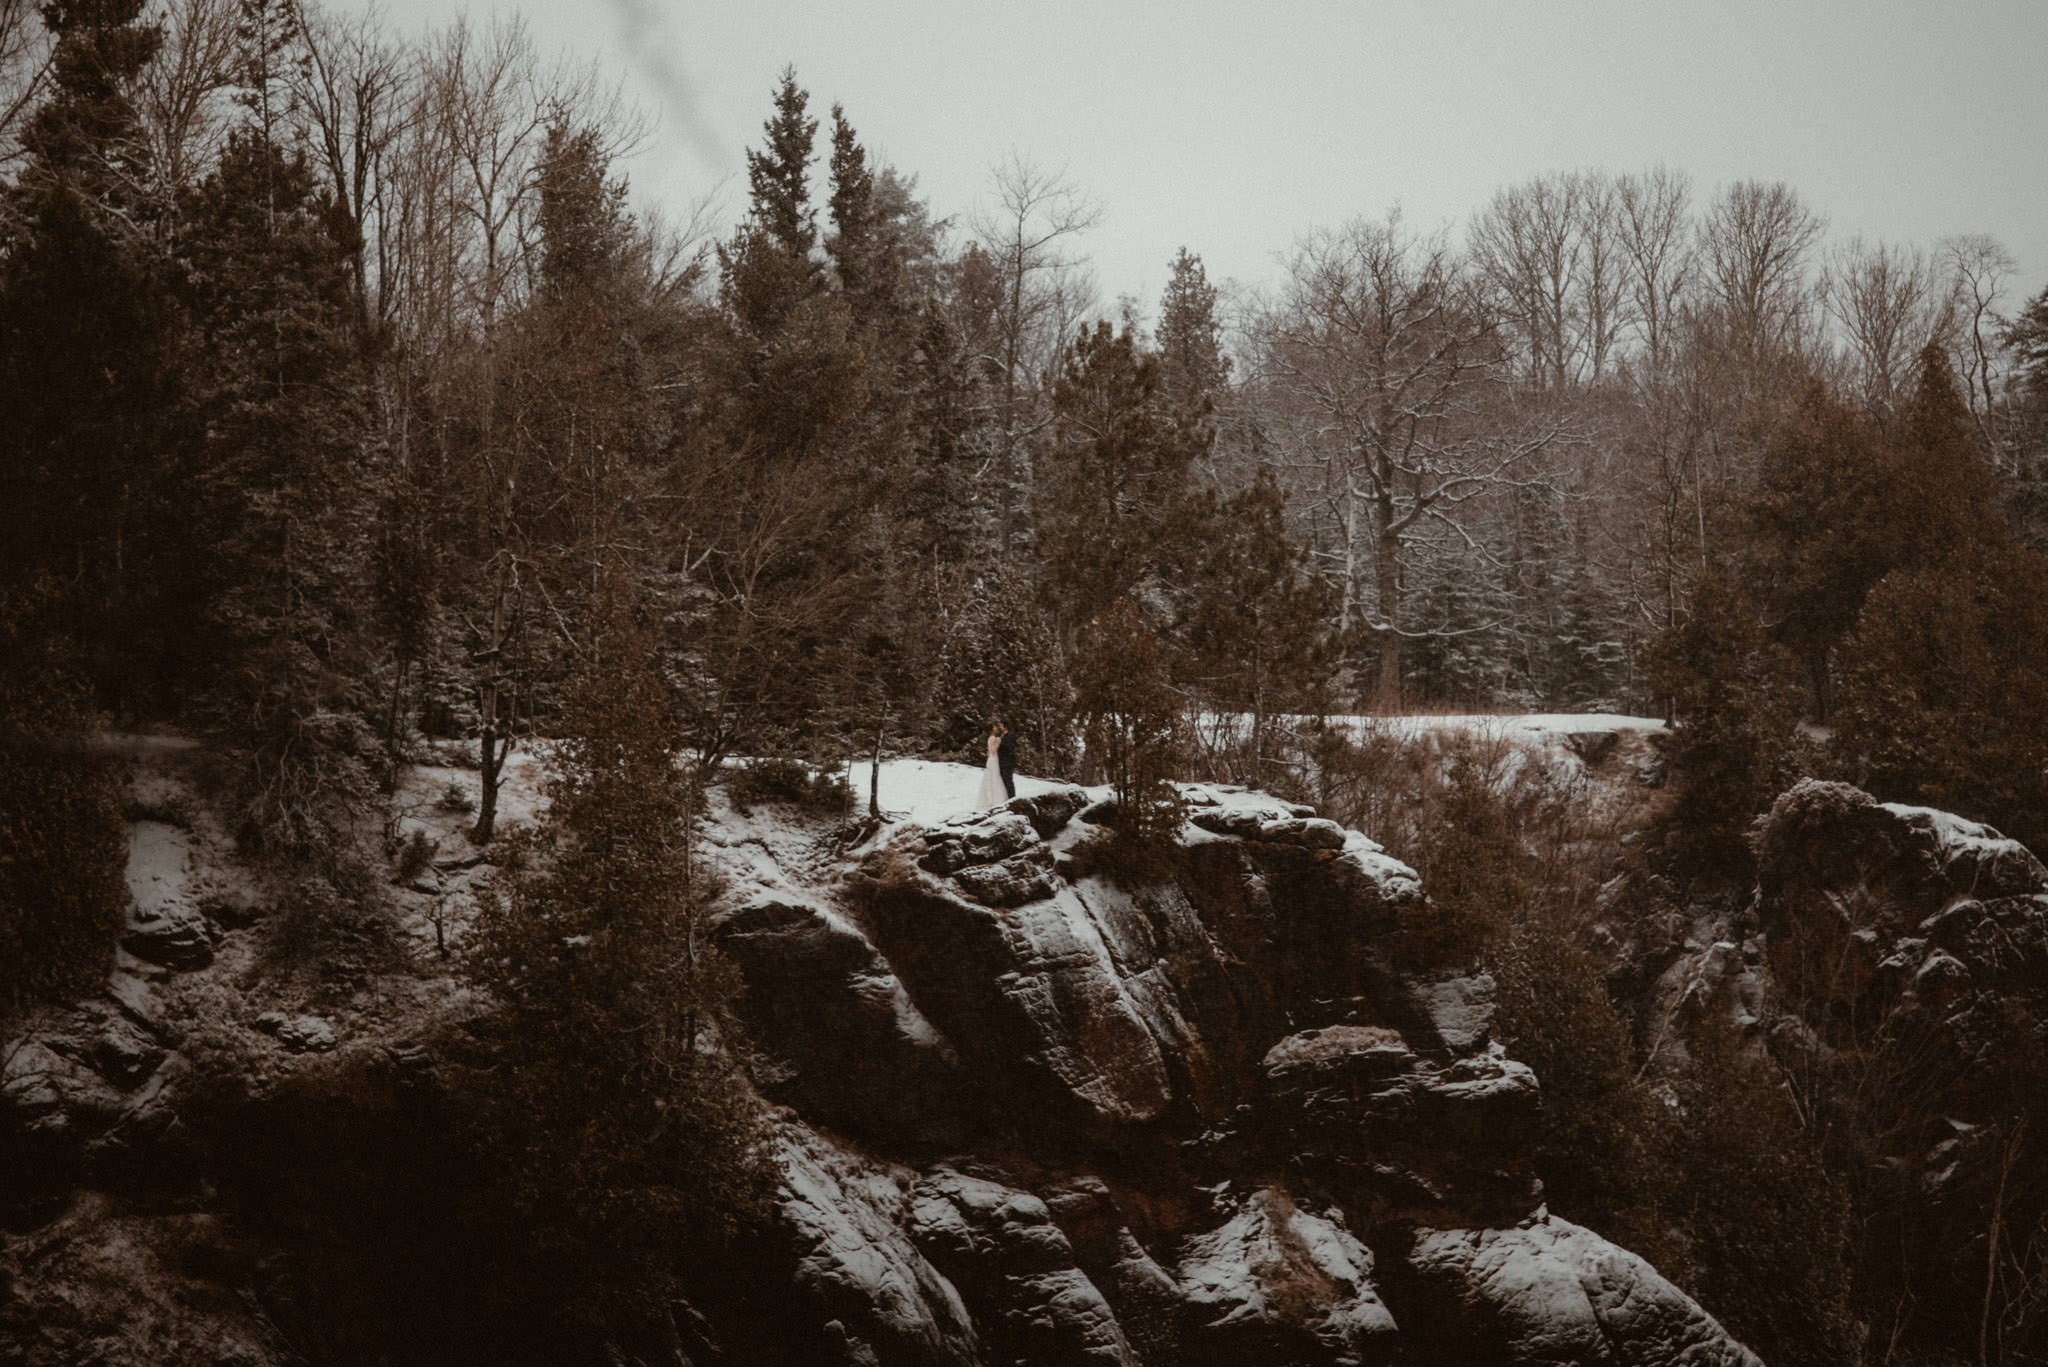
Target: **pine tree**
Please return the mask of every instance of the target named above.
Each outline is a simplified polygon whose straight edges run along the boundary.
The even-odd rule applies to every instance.
[[[1816,718],[1825,720],[1830,708],[1834,653],[1854,624],[1871,589],[1890,571],[1952,561],[1980,543],[2003,541],[2003,528],[1989,471],[1979,457],[1968,414],[1941,349],[1929,346],[1920,357],[1916,382],[1889,440],[1811,379],[1767,440],[1758,485],[1748,504],[1748,543],[1743,550],[1751,592],[1773,625],[1772,635],[1805,663]]]
[[[722,299],[745,333],[758,342],[774,333],[798,304],[822,288],[823,274],[811,255],[817,239],[815,212],[810,203],[810,176],[817,119],[807,117],[808,94],[795,83],[794,68],[785,68],[774,96],[774,112],[764,124],[765,147],[747,152],[750,199],[748,215],[730,242],[718,247],[722,271]]]
[[[895,256],[882,236],[884,225],[879,221],[875,176],[866,152],[839,104],[832,108],[832,152],[830,162],[830,210],[833,232],[826,243],[842,290],[853,302],[857,317],[870,318],[879,307],[892,301],[896,284]]]
[[[144,192],[148,162],[130,92],[137,75],[153,60],[162,44],[162,26],[142,20],[147,0],[53,0],[41,7],[45,23],[56,40],[51,59],[53,94],[29,119],[20,143],[28,161],[16,190],[33,200],[63,187],[91,204],[136,208]]]
[[[315,855],[335,848],[333,799],[367,798],[377,749],[366,685],[374,670],[374,620],[364,609],[371,578],[372,528],[384,471],[366,435],[369,424],[352,342],[350,285],[345,247],[331,235],[327,203],[303,154],[286,154],[252,122],[231,134],[216,171],[186,197],[178,249],[196,348],[189,370],[193,484],[200,494],[205,617],[197,636],[220,673],[205,695],[212,717],[252,750],[257,767],[245,835],[273,847]]]
[[[1837,749],[1856,781],[1881,798],[1935,805],[1994,825],[2040,852],[2048,850],[2048,559],[2023,547],[1980,550],[1970,563],[1929,566],[1889,574],[1869,595],[1848,646]]]
[[[818,120],[807,117],[808,93],[796,84],[794,67],[785,67],[774,97],[775,113],[764,123],[765,149],[747,151],[751,217],[775,247],[794,256],[807,257],[816,242],[815,211],[810,207],[809,168],[815,158],[813,149]]]
[[[1326,582],[1312,572],[1304,552],[1286,533],[1283,494],[1269,476],[1221,501],[1208,491],[1188,499],[1175,519],[1177,535],[1168,570],[1176,640],[1184,646],[1187,672],[1202,696],[1216,709],[1249,713],[1255,784],[1264,781],[1259,769],[1268,750],[1268,719],[1280,711],[1319,711],[1335,660],[1333,595]]]

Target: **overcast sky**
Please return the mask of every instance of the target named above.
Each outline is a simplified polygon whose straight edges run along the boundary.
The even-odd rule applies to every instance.
[[[2012,305],[2048,283],[2048,0],[1777,0],[1771,3],[1581,3],[1575,0],[1130,3],[1126,0],[944,0],[403,0],[386,8],[396,28],[523,12],[541,46],[597,59],[658,122],[649,144],[625,166],[637,197],[681,206],[714,192],[730,215],[745,207],[744,147],[757,144],[780,68],[791,62],[822,119],[835,100],[879,158],[916,177],[935,214],[960,216],[987,190],[990,166],[1011,151],[1066,174],[1105,210],[1088,241],[1106,301],[1128,292],[1153,311],[1173,252],[1182,244],[1203,256],[1212,279],[1264,284],[1299,233],[1401,204],[1412,224],[1462,223],[1500,187],[1553,169],[1641,170],[1659,162],[1690,172],[1700,195],[1734,179],[1786,180],[1829,221],[1830,233],[1930,245],[1944,235],[1983,231],[2001,240],[2019,262]]]

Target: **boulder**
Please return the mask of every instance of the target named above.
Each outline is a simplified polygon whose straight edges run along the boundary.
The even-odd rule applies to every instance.
[[[920,1250],[962,1291],[994,1361],[1101,1364],[1107,1367],[1137,1367],[1137,1360],[1108,1302],[1077,1264],[1072,1247],[1041,1199],[1031,1194],[942,1166],[927,1175],[913,1188],[909,1228]]]
[[[917,1249],[893,1208],[901,1199],[890,1176],[800,1130],[785,1129],[774,1154],[781,1180],[775,1200],[775,1221],[793,1256],[792,1287],[805,1318],[787,1324],[785,1344],[794,1359],[847,1367],[898,1362],[913,1367],[961,1367],[984,1360],[977,1331],[957,1290]],[[793,1351],[809,1347],[808,1357]]]
[[[1496,1049],[1444,1063],[1419,1055],[1398,1032],[1379,1026],[1340,1026],[1293,1035],[1274,1046],[1264,1061],[1266,1096],[1231,1138],[1314,1176],[1356,1213],[1374,1219],[1422,1219],[1440,1223],[1512,1220],[1528,1214],[1542,1199],[1526,1158],[1536,1139],[1541,1093],[1534,1072]]]
[[[1020,796],[1007,804],[1007,810],[1024,814],[1041,838],[1049,839],[1066,827],[1089,802],[1086,790],[1076,786],[1068,786],[1032,796]]]
[[[856,923],[818,902],[797,896],[761,894],[714,917],[714,938],[746,976],[747,990],[738,1003],[760,1048],[773,1054],[773,1065],[760,1071],[768,1091],[819,1119],[871,1138],[887,1138],[913,1148],[956,1142],[962,1133],[970,1084],[953,1045],[922,1013],[884,957]]]
[[[1037,844],[1041,838],[1032,821],[1024,812],[1001,808],[944,824],[926,834],[927,852],[919,862],[921,868],[946,876],[969,866],[992,863],[1009,858]]]
[[[1299,1207],[1285,1190],[1267,1186],[1245,1197],[1224,1225],[1183,1242],[1177,1268],[1187,1326],[1182,1335],[1184,1363],[1350,1363],[1384,1360],[1399,1329],[1373,1284],[1374,1256],[1333,1211],[1317,1213]]]
[[[1394,1306],[1407,1331],[1429,1343],[1431,1362],[1607,1363],[1614,1367],[1762,1367],[1762,1363],[1698,1305],[1655,1271],[1646,1261],[1571,1223],[1540,1212],[1511,1228],[1417,1229],[1394,1284],[1402,1288]]]
[[[195,903],[188,885],[191,850],[187,831],[161,821],[138,821],[131,826],[127,880],[131,906],[120,946],[141,961],[174,970],[189,971],[211,964],[220,933]]]

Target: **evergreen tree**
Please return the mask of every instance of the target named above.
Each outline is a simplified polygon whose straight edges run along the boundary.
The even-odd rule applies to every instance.
[[[794,256],[807,257],[816,242],[815,212],[810,205],[809,169],[815,158],[813,149],[818,120],[807,116],[808,94],[796,84],[794,67],[784,67],[774,98],[775,112],[764,124],[765,148],[747,151],[751,217],[774,246]]]
[[[1211,439],[1207,424],[1183,425],[1162,401],[1159,358],[1141,350],[1128,329],[1118,332],[1105,321],[1078,337],[1053,388],[1054,435],[1043,461],[1038,531],[1045,564],[1044,581],[1056,618],[1069,635],[1120,598],[1152,590],[1164,542],[1174,526],[1190,463]]]
[[[162,44],[162,26],[143,20],[147,0],[52,0],[41,6],[44,22],[56,41],[51,58],[52,94],[29,119],[20,142],[28,162],[16,190],[33,200],[62,188],[92,204],[136,208],[145,189],[149,164],[130,93],[137,75],[153,60]]]
[[[331,235],[327,203],[303,154],[287,155],[252,123],[231,134],[216,171],[186,198],[178,247],[196,347],[189,378],[194,482],[201,495],[205,618],[198,634],[207,656],[223,667],[206,700],[236,740],[252,744],[258,768],[246,835],[288,849],[314,854],[334,847],[330,799],[367,796],[377,744],[368,718],[375,706],[365,687],[375,668],[374,620],[364,609],[371,576],[372,528],[384,471],[367,438],[368,420],[352,344],[350,286],[345,247]]]
[[[764,124],[765,147],[747,151],[750,198],[748,215],[730,242],[718,248],[723,274],[722,297],[743,331],[758,340],[776,331],[798,303],[816,293],[823,283],[823,274],[811,254],[817,240],[816,217],[810,202],[810,171],[817,120],[807,116],[808,94],[795,83],[794,68],[785,67],[774,97],[774,112]]]
[[[1864,596],[1895,562],[1901,509],[1894,506],[1877,429],[1832,397],[1817,380],[1808,380],[1789,413],[1771,432],[1749,514],[1753,551],[1750,575],[1761,607],[1777,624],[1773,635],[1805,663],[1815,718],[1827,718],[1831,652],[1853,623]]]
[[[843,292],[853,302],[857,317],[870,318],[878,308],[893,302],[897,275],[895,253],[890,249],[876,196],[876,180],[865,150],[839,104],[832,108],[832,134],[830,214],[834,231],[826,244]]]
[[[1286,533],[1283,494],[1268,476],[1223,501],[1206,491],[1188,499],[1176,521],[1179,534],[1167,577],[1174,609],[1174,636],[1183,646],[1187,672],[1202,696],[1216,709],[1249,713],[1255,784],[1264,781],[1259,769],[1268,750],[1268,721],[1275,712],[1320,711],[1336,655],[1332,627],[1335,606],[1329,585],[1313,572],[1303,551]]]
[[[600,294],[619,289],[627,272],[632,223],[626,207],[627,183],[609,176],[609,161],[598,129],[557,122],[549,126],[538,168],[538,225],[541,248],[539,271],[543,292],[556,300],[573,293]]]
[[[1689,615],[1653,640],[1645,653],[1645,667],[1656,693],[1669,699],[1679,721],[1666,748],[1681,784],[1677,813],[1687,828],[1715,843],[1740,834],[1751,818],[1765,809],[1790,776],[1785,769],[1798,709],[1788,680],[1792,661],[1765,633],[1754,606],[1727,575],[1710,571],[1696,584]]]
[[[1936,806],[1993,824],[2040,852],[2048,852],[2048,559],[2023,547],[1982,550],[1971,563],[1894,571],[1869,594],[1850,643],[1836,748],[1856,781],[1881,798]]]
[[[1090,622],[1082,634],[1075,666],[1075,709],[1082,726],[1089,764],[1114,788],[1117,802],[1117,829],[1120,839],[1145,847],[1173,834],[1182,816],[1182,803],[1173,781],[1183,762],[1186,736],[1185,701],[1172,682],[1167,652],[1157,636],[1146,626],[1135,602],[1123,597]]]
[[[141,20],[143,0],[56,0],[42,9],[54,40],[50,95],[28,120],[20,142],[26,161],[15,185],[0,190],[0,582],[22,587],[43,574],[64,587],[63,601],[37,620],[85,646],[84,667],[105,703],[162,710],[172,697],[179,548],[184,532],[179,483],[163,459],[165,423],[175,401],[177,326],[151,224],[147,159],[128,91],[161,42],[159,29]]]
[[[1989,472],[1979,458],[1968,414],[1939,347],[1923,350],[1915,383],[1890,440],[1811,380],[1771,433],[1748,514],[1748,543],[1743,552],[1754,597],[1772,625],[1773,637],[1805,663],[1816,718],[1825,719],[1829,711],[1834,652],[1854,624],[1871,588],[1891,570],[1949,562],[1985,540],[2002,541],[2003,529]]]
[[[85,995],[103,989],[126,916],[128,836],[112,766],[91,759],[82,744],[93,723],[87,692],[68,663],[62,633],[35,620],[56,605],[55,590],[47,581],[16,587],[0,586],[0,816],[0,1023],[35,1001]],[[24,1161],[0,1152],[0,1161]]]
[[[737,974],[711,944],[689,844],[690,792],[676,762],[677,731],[656,666],[657,638],[635,586],[617,567],[606,570],[590,610],[587,640],[562,700],[560,765],[535,860],[503,879],[481,906],[469,972],[499,1005],[494,1030],[499,1062],[477,1090],[489,1150],[511,1166],[518,1206],[539,1226],[571,1236],[577,1253],[602,1265],[637,1250],[659,1251],[681,1234],[705,1235],[747,1218],[759,1200],[758,1121],[734,1072],[725,1012],[738,987]]]
[[[1216,313],[1217,291],[1208,281],[1201,257],[1182,247],[1169,267],[1169,278],[1162,297],[1156,341],[1162,372],[1162,389],[1174,405],[1197,419],[1207,416],[1226,385],[1231,363],[1223,353],[1221,323]]]
[[[974,750],[992,720],[1002,720],[1018,735],[1028,762],[1040,773],[1068,772],[1073,756],[1071,691],[1053,633],[1019,582],[999,577],[976,581],[946,627],[933,673],[932,713],[935,745],[945,752],[956,752],[978,767],[983,757]]]

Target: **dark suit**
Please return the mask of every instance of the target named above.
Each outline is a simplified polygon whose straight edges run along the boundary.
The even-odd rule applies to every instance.
[[[1016,742],[1015,733],[1006,731],[999,740],[997,754],[999,772],[1008,796],[1014,798],[1016,794],[1014,779]]]

